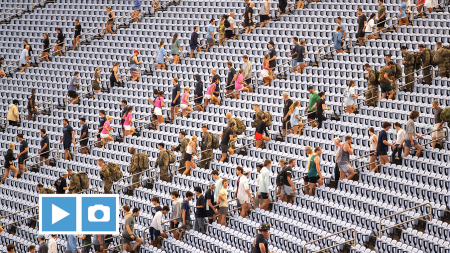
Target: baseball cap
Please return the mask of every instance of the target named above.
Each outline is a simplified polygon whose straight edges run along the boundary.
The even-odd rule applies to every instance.
[[[252,172],[251,171],[251,169],[246,167],[245,169],[244,167],[244,174]]]
[[[257,229],[257,230],[262,231],[269,231],[270,229],[270,224],[266,223],[264,224],[263,224],[258,228]]]
[[[38,238],[43,239],[45,239],[45,235],[44,234],[40,234],[39,233]]]
[[[211,185],[215,185],[215,182],[213,181],[209,181],[208,185],[211,186]]]
[[[307,150],[311,150],[312,151],[313,150],[311,146],[306,146],[304,150],[307,151]]]
[[[308,85],[307,88],[308,91],[314,88],[313,87],[312,85]]]
[[[284,158],[282,158],[278,160],[280,161],[278,162],[286,163],[286,160]]]
[[[67,170],[63,172],[65,173],[62,175],[68,175],[68,171]]]
[[[136,50],[133,52],[139,54],[139,52],[140,51]]]

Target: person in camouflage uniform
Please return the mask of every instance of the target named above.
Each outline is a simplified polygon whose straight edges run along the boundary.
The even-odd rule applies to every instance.
[[[169,156],[168,152],[164,149],[164,144],[162,143],[158,143],[158,148],[160,151],[159,155],[158,156],[156,164],[159,166],[160,170],[160,180],[168,182],[171,182],[169,175],[169,170],[168,172],[169,164]]]
[[[185,163],[184,156],[186,152],[186,149],[189,143],[189,139],[187,138],[186,137],[186,132],[184,131],[180,131],[179,134],[179,138],[181,139],[181,143],[176,147],[172,147],[170,148],[174,151],[180,151],[181,153],[181,157],[179,169],[181,169],[177,172],[183,174],[185,170]]]
[[[37,185],[37,189],[39,192],[39,194],[53,194],[55,193],[52,189],[45,187],[40,183]]]
[[[133,183],[132,189],[134,189],[139,188],[141,184],[140,183],[140,177],[142,174],[138,173],[141,171],[136,172],[132,173],[133,177],[132,178],[132,185]],[[133,157],[136,153],[136,151],[134,147],[132,147],[129,150],[129,152],[132,156],[132,160],[133,158]],[[134,161],[131,161],[130,164],[131,166],[131,163]],[[131,174],[131,170],[130,168],[130,172]]]
[[[232,118],[232,114],[233,113],[230,112],[226,113],[227,125],[228,128],[232,122],[233,123],[235,124],[233,125],[237,126],[237,124],[234,118]],[[237,128],[238,127],[235,127],[233,131],[233,137],[236,138],[237,138],[237,132],[236,134]],[[236,146],[235,142],[231,142],[230,148],[235,149],[235,144]]]
[[[412,54],[408,52],[406,46],[402,46],[401,49],[402,54],[404,58],[402,62],[404,66],[405,78],[405,90],[409,92],[413,92],[414,88],[414,74],[412,74],[414,71],[414,58]]]
[[[207,126],[203,124],[202,128],[202,132],[203,132],[202,136],[202,140],[200,145],[201,151],[201,160],[200,167],[204,169],[208,169],[210,168],[210,164],[212,160],[213,155],[212,142],[213,138],[211,134],[207,130]]]
[[[442,43],[443,42],[437,42],[436,45],[437,50],[436,51],[434,57],[433,62],[437,64],[439,69],[439,76],[442,77],[448,77],[448,70],[450,67],[450,50],[443,48]]]
[[[76,174],[70,169],[68,169],[69,181],[69,194],[73,194],[77,193],[81,191],[81,184],[79,176]]]
[[[402,76],[402,70],[401,65],[395,62],[391,61],[391,54],[386,54],[385,57],[385,64],[389,63],[387,62],[392,62],[393,65],[390,70],[391,71],[390,76],[394,81],[391,88],[392,91],[391,96],[392,97],[388,99],[392,99],[395,97],[397,88],[397,79],[401,78]]]
[[[419,54],[421,58],[421,61],[423,70],[422,70],[424,78],[422,80],[423,83],[426,84],[431,85],[432,83],[431,67],[430,67],[432,59],[431,58],[431,54],[430,50],[425,47],[424,44],[419,44]]]
[[[369,73],[365,76],[368,82],[368,86],[366,94],[367,106],[370,106],[377,107],[379,98],[379,87],[377,78],[376,71],[371,69],[369,63],[364,64],[364,69]]]
[[[265,114],[263,113],[265,112],[259,109],[259,105],[255,104],[253,107],[253,108],[255,112],[253,119],[254,120],[251,125],[252,125],[253,128],[256,128],[260,121],[261,121]]]
[[[110,171],[107,164],[105,164],[103,159],[98,159],[97,163],[100,168],[100,176],[103,182],[104,190],[104,194],[111,194],[111,188],[113,184],[113,182],[111,178]]]

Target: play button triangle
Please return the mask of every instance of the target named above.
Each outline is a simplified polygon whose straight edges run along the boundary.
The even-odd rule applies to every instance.
[[[64,210],[53,204],[52,205],[52,225],[61,220],[70,215],[70,213],[69,213]]]

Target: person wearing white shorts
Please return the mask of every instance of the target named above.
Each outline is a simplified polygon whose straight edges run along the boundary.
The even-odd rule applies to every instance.
[[[439,104],[438,100],[434,100],[432,103],[433,109],[435,109],[435,124],[433,128],[432,137],[432,141],[433,139],[432,146],[434,150],[437,141],[439,143],[441,147],[442,148],[443,148],[443,144],[442,140],[445,136],[444,133],[444,129],[442,128],[444,123],[441,119],[440,117],[443,110],[439,105]]]
[[[103,146],[104,147],[105,147],[108,141],[114,141],[114,139],[110,136],[111,130],[112,129],[110,125],[110,124],[113,119],[113,117],[111,116],[106,116],[107,121],[104,123],[102,131],[100,134],[101,140],[102,138]]]
[[[157,117],[157,122],[155,119],[154,123],[156,128],[158,124],[162,124],[164,121],[164,119],[162,115],[162,108],[167,106],[164,103],[164,91],[160,91],[158,95],[159,96],[155,98],[155,101],[152,101],[150,97],[148,100],[155,108],[154,109],[154,113]]]
[[[181,112],[184,117],[188,117],[188,115],[194,110],[189,107],[190,103],[189,100],[189,96],[190,88],[188,87],[183,88],[184,92],[182,96],[181,101],[180,107],[182,110],[182,112]]]
[[[151,4],[153,8],[155,13],[159,11],[159,5],[161,0],[153,0]]]
[[[252,171],[248,168],[243,169],[241,166],[237,166],[239,167],[236,167],[236,173],[239,177],[239,183],[236,196],[238,200],[241,207],[241,217],[245,218],[247,215],[247,213],[250,209],[250,203],[254,201],[250,193],[249,188],[248,174]]]
[[[203,109],[204,110],[205,110],[209,103],[217,105],[220,103],[219,99],[213,95],[213,93],[216,89],[216,86],[219,85],[219,80],[217,76],[214,76],[212,80],[212,82],[207,89],[207,90],[204,96],[205,98],[205,105]]]

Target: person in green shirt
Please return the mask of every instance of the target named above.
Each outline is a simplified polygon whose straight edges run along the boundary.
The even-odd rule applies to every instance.
[[[181,51],[181,55],[183,55],[184,54],[182,48],[181,50],[180,42],[178,38],[178,34],[176,32],[173,36],[172,43],[171,53],[173,57],[173,62],[174,64],[178,64],[180,59],[179,54],[180,56],[179,52]]]
[[[81,249],[81,253],[89,253],[91,249],[92,245],[92,235],[88,234],[84,234],[86,235],[76,235],[77,238],[82,239],[82,246],[89,245],[91,246],[82,247]]]
[[[307,107],[306,106],[305,111],[307,111],[307,122],[314,121],[316,118],[316,114],[317,108],[312,109],[312,108],[316,103],[316,101],[320,98],[318,94],[314,89],[312,85],[308,85],[307,87],[308,91],[311,95],[309,98],[309,103]]]
[[[322,151],[321,147],[315,147],[313,155],[311,157],[309,164],[308,174],[309,186],[309,195],[312,196],[314,195],[314,191],[316,187],[316,183],[318,183],[318,187],[321,187],[323,184],[323,177],[320,168],[320,158],[319,156],[321,155]]]
[[[385,32],[386,34],[386,30],[384,29],[386,21],[386,8],[383,4],[383,0],[378,0],[379,7],[378,10],[378,15],[377,30],[378,30],[377,34],[377,38],[381,37],[380,36],[380,30],[382,30],[384,34]]]

